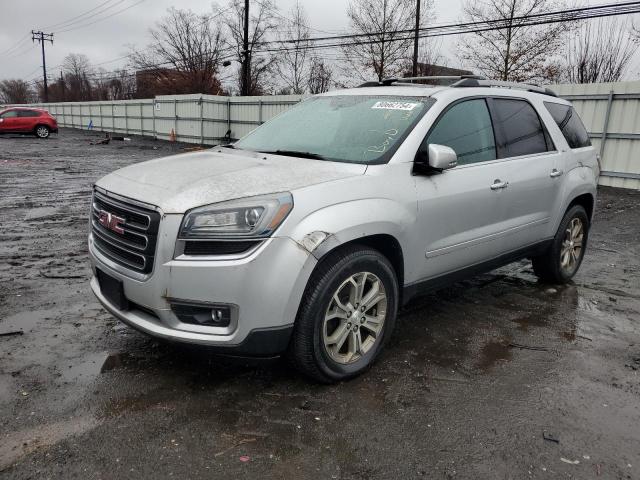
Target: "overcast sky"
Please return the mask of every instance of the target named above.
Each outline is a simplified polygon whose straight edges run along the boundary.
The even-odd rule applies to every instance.
[[[40,45],[32,43],[29,32],[33,29],[55,33],[54,44],[46,47],[49,76],[58,76],[63,58],[70,53],[81,53],[87,55],[93,64],[110,71],[126,65],[126,59],[115,60],[129,52],[128,45],[145,46],[148,41],[148,28],[163,16],[167,8],[173,6],[190,9],[197,13],[211,12],[212,3],[204,0],[111,0],[101,8],[105,0],[0,0],[0,78],[24,78],[30,80],[42,77]],[[346,7],[348,0],[300,0],[306,11],[313,28],[326,31],[343,31],[347,28]],[[436,23],[448,23],[459,20],[462,0],[435,0]],[[455,56],[455,39],[447,36],[442,45],[450,66],[459,66]],[[275,0],[282,14],[287,15],[295,0]],[[91,15],[96,15],[89,20],[73,18],[99,6]],[[590,4],[614,3],[614,0],[590,0]],[[314,35],[324,35],[316,30]],[[84,26],[91,21],[96,23]],[[72,30],[64,32],[68,28]]]

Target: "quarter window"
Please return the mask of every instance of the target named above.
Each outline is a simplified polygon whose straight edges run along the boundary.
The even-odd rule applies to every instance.
[[[4,119],[8,118],[12,118],[17,117],[17,111],[13,110],[9,111],[8,111],[0,115],[0,118],[4,118]]]
[[[504,158],[541,153],[549,150],[544,128],[536,111],[528,102],[523,100],[493,98],[493,105],[494,120],[496,124],[496,131],[501,133],[499,136],[500,156]]]
[[[438,121],[421,146],[421,150],[427,150],[429,144],[435,144],[448,146],[456,152],[459,164],[468,164],[492,160],[496,160],[496,148],[493,127],[485,99],[473,99],[453,105]]]
[[[592,146],[587,132],[581,120],[572,106],[559,104],[549,102],[545,102],[545,106],[557,124],[571,149]]]

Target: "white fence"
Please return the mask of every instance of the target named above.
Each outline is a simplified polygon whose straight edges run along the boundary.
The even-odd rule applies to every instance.
[[[241,137],[265,121],[299,102],[303,96],[228,97],[203,95],[177,95],[173,96],[162,96],[147,100],[54,103],[38,105],[46,108],[57,118],[60,126],[87,129],[90,122],[95,130],[134,135],[146,135],[161,139],[169,139],[173,130],[178,141],[205,144],[214,144]],[[602,158],[602,169],[601,184],[618,187],[640,189],[640,81],[602,84],[558,85],[552,87],[559,95],[573,102]]]
[[[551,87],[557,94],[572,102],[584,122],[594,145],[601,155],[601,173],[600,184],[610,186],[634,189],[640,189],[640,81],[615,83],[555,85]]]
[[[94,130],[132,135],[143,135],[166,140],[170,139],[172,130],[177,141],[211,145],[242,137],[262,123],[299,102],[304,97],[299,95],[252,97],[231,97],[204,95],[174,95],[170,96],[159,96],[154,99],[111,101],[52,103],[36,105],[47,109],[57,120],[60,126],[83,129],[88,129],[90,125]]]

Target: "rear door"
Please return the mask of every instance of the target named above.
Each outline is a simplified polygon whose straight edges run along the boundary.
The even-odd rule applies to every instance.
[[[458,156],[458,166],[438,174],[415,177],[418,201],[418,224],[416,230],[424,249],[421,273],[422,279],[437,277],[488,260],[499,255],[503,249],[501,238],[505,210],[504,163],[497,159],[497,147],[486,98],[472,98],[452,103],[441,115],[423,141],[420,150],[427,150],[429,143],[450,146]]]
[[[38,117],[40,116],[40,112],[35,110],[18,110],[18,128],[23,132],[30,132],[34,130],[36,125],[38,122]]]
[[[494,97],[489,102],[498,145],[498,156],[504,160],[503,171],[504,178],[508,183],[504,198],[505,217],[502,226],[505,252],[513,251],[541,241],[548,238],[556,206],[561,200],[561,178],[564,172],[560,162],[560,153],[556,149],[535,107],[528,100],[521,98]]]

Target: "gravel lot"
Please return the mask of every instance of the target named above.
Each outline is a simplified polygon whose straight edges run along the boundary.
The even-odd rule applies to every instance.
[[[0,137],[0,334],[21,329],[24,335],[0,336],[0,478],[116,479],[121,478],[271,478],[330,479],[461,478],[465,479],[580,478],[639,479],[640,469],[640,192],[601,188],[588,254],[574,284],[560,288],[536,283],[528,263],[516,264],[414,301],[402,312],[393,341],[374,369],[352,382],[327,387],[310,383],[280,361],[258,363],[215,357],[203,349],[160,344],[118,323],[100,307],[90,291],[86,241],[91,184],[102,175],[129,164],[180,151],[182,146],[137,138],[104,146],[90,146],[99,135],[65,129],[45,142],[31,137]]]

